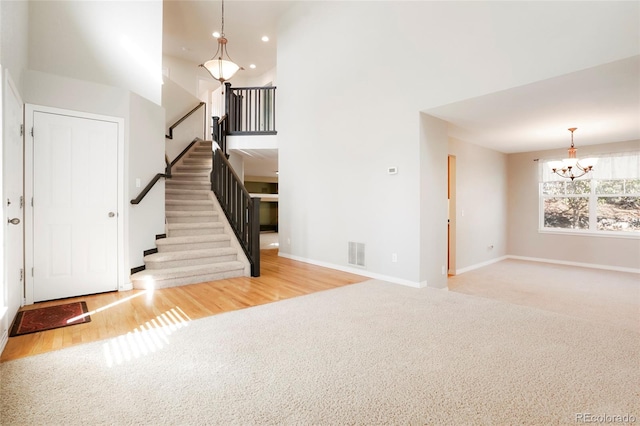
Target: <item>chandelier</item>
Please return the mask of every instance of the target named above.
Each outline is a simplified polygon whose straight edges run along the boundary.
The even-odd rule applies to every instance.
[[[224,0],[222,0],[222,10],[221,31],[219,36],[217,39],[218,46],[216,52],[211,59],[198,66],[205,68],[213,78],[223,83],[231,78],[241,67],[232,61],[227,52],[227,45],[228,41],[224,32]]]
[[[573,134],[577,128],[571,128],[567,129],[571,132],[571,145],[568,151],[568,158],[564,159],[561,161],[553,161],[548,163],[553,173],[565,178],[573,180],[582,176],[583,176],[591,171],[597,162],[597,158],[587,158],[579,161],[576,156],[577,149],[574,146]]]

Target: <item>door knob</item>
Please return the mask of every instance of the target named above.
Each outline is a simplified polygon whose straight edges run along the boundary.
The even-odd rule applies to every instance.
[[[115,215],[115,213],[113,212],[109,212],[108,216],[110,217],[114,217]]]
[[[20,219],[18,218],[14,218],[12,219],[8,219],[8,223],[10,224],[17,225],[20,223]]]

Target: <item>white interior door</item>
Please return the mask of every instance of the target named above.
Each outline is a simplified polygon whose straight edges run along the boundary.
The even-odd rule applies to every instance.
[[[118,290],[118,123],[39,111],[33,112],[33,301],[41,301]]]
[[[8,321],[12,321],[23,302],[24,294],[24,250],[23,178],[23,154],[24,156],[22,130],[23,120],[23,104],[20,96],[7,70],[5,80],[4,94],[3,165],[3,195],[2,199],[4,216],[2,221],[5,228],[4,233],[4,268],[5,300],[8,311]]]

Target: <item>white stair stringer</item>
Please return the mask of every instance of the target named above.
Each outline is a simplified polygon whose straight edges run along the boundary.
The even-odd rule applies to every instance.
[[[211,142],[199,141],[190,150],[172,170],[172,179],[166,179],[165,189],[166,238],[156,240],[157,253],[150,254],[144,257],[145,269],[130,276],[135,289],[161,288],[170,287],[250,275],[250,264],[234,233],[210,188],[211,154]]]

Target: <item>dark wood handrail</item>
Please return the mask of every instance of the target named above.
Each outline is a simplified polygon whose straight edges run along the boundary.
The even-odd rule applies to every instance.
[[[200,108],[207,105],[206,104],[205,102],[200,102],[199,104],[181,118],[169,128],[169,134],[164,136],[169,139],[173,139],[173,129],[175,128],[194,113]],[[204,125],[203,136],[206,132],[206,120],[202,120],[204,121]],[[206,106],[205,109],[204,115],[206,118]]]
[[[229,163],[227,155],[223,147],[225,143],[223,142],[225,133],[224,127],[227,122],[226,117],[219,119],[215,118],[218,126],[214,126],[214,141],[219,145],[213,149],[213,165],[211,175],[211,188],[214,193],[251,265],[251,276],[256,277],[260,276],[260,220],[259,216],[260,204],[260,198],[253,198],[244,186],[242,181]]]
[[[161,178],[170,178],[171,176],[170,174],[162,173],[157,173],[142,191],[136,198],[131,200],[130,203],[134,205],[135,205],[139,204],[158,181]]]
[[[166,164],[165,173],[157,173],[145,187],[141,192],[136,198],[131,200],[130,203],[135,205],[139,204],[158,181],[161,178],[171,178],[172,174],[171,172],[172,168],[189,150],[195,143],[203,140],[199,138],[195,138],[171,163],[165,153],[165,162]]]

